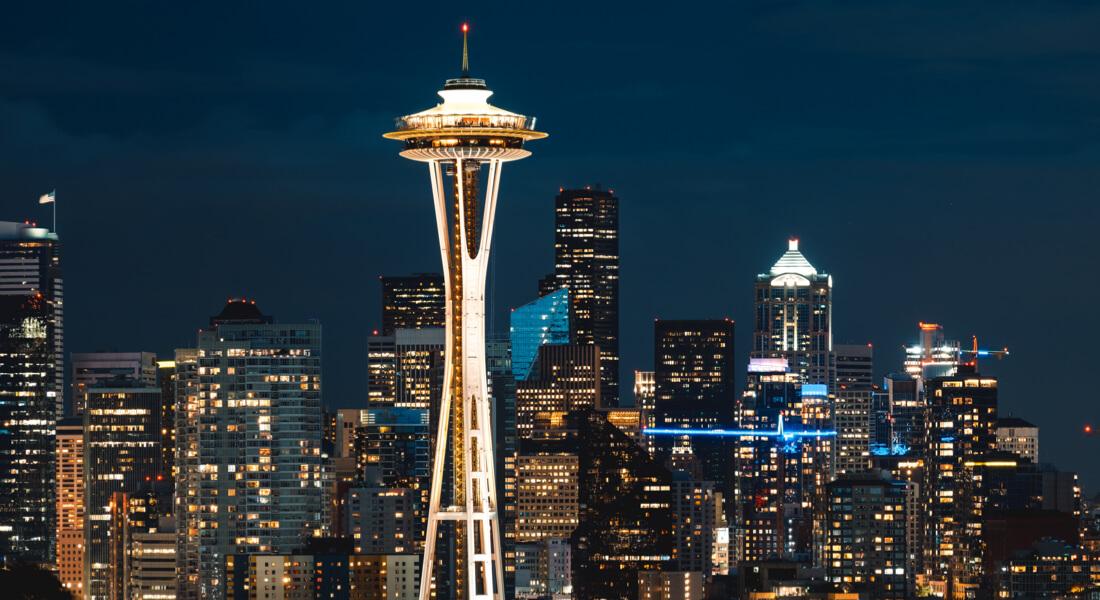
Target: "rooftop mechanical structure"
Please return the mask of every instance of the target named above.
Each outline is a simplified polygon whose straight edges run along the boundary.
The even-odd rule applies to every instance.
[[[502,164],[530,156],[523,144],[548,135],[535,130],[535,119],[501,109],[487,103],[492,94],[484,80],[469,75],[467,25],[463,25],[462,77],[447,80],[439,95],[443,101],[432,108],[397,119],[395,130],[383,136],[404,143],[400,156],[428,164],[446,291],[446,365],[433,465],[425,549],[421,565],[420,600],[431,599],[439,524],[443,521],[455,521],[454,589],[456,597],[468,600],[503,600],[503,573],[494,463],[493,435],[487,384],[484,293]],[[442,499],[448,455],[452,471],[450,498]],[[483,168],[487,167],[483,197],[480,192]]]

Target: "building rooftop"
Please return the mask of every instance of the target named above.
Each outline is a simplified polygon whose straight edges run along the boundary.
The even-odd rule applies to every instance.
[[[48,228],[40,227],[35,223],[27,222],[18,222],[0,221],[0,240],[58,240],[57,233],[50,232]]]
[[[996,424],[996,428],[1037,428],[1037,426],[1023,419],[1015,417],[1002,417],[997,419]]]
[[[255,301],[242,298],[229,298],[227,303],[219,314],[210,318],[211,327],[227,323],[251,323],[260,324],[273,322],[273,318],[263,314],[257,306]]]
[[[790,239],[788,249],[771,268],[770,275],[775,276],[786,274],[796,274],[808,277],[819,274],[818,272],[799,250],[799,241],[796,239]]]

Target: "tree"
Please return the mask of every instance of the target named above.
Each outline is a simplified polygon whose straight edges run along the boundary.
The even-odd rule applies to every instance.
[[[74,600],[73,595],[64,589],[55,574],[36,565],[25,563],[17,563],[0,569],[0,595],[7,599],[14,600]]]

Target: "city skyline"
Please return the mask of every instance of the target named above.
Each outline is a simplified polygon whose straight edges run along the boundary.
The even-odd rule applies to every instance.
[[[216,22],[156,9],[82,15],[101,33],[149,18],[124,46],[61,20],[53,36],[15,32],[17,47],[0,38],[0,177],[11,176],[0,211],[0,464],[5,465],[0,577],[51,572],[58,579],[25,585],[90,600],[325,598],[332,600],[675,600],[1090,597],[1100,589],[1100,466],[1089,380],[1065,390],[1048,382],[1090,372],[1086,341],[1100,320],[1086,300],[1100,291],[1091,271],[1100,124],[1100,43],[1086,25],[1100,25],[1100,6],[1009,7],[996,13],[900,4],[827,8],[798,3],[728,7],[713,14],[680,9],[646,32],[637,15],[586,6],[576,27],[551,29],[533,7],[519,9],[540,25],[516,33],[492,9],[446,27],[434,12],[415,52],[393,53],[394,34],[334,40],[355,19],[388,20],[390,8],[334,7],[323,18],[228,11]],[[171,54],[173,35],[190,25],[203,36],[190,53]]]
[[[1080,434],[1084,422],[1100,423],[1100,411],[1068,397],[1049,397],[1053,409],[1034,416],[1030,409],[1046,392],[1036,373],[1088,368],[1084,353],[1058,353],[1060,330],[1100,326],[1092,311],[1050,311],[1037,289],[1004,294],[996,287],[1027,273],[1063,280],[1088,267],[1089,231],[1100,219],[1088,200],[1099,182],[1091,166],[1097,136],[1095,84],[1075,55],[1095,56],[1100,43],[1082,33],[1100,27],[1097,9],[1011,7],[978,16],[959,4],[943,21],[904,3],[893,10],[861,4],[839,13],[797,2],[784,8],[743,7],[701,23],[697,38],[681,35],[690,18],[674,12],[653,36],[651,17],[586,6],[583,20],[603,35],[563,39],[551,21],[534,20],[523,58],[496,51],[519,40],[489,9],[471,15],[431,14],[416,55],[388,54],[394,34],[374,25],[387,17],[348,7],[344,18],[313,14],[302,23],[314,46],[287,48],[244,24],[254,18],[276,31],[291,32],[297,23],[275,9],[255,16],[229,8],[223,23],[205,23],[200,10],[165,17],[154,7],[141,7],[111,20],[80,7],[48,27],[6,31],[0,49],[8,66],[0,83],[0,170],[5,218],[50,222],[49,208],[33,204],[40,193],[59,187],[58,219],[70,269],[68,350],[151,350],[163,356],[188,344],[193,326],[229,296],[259,297],[273,313],[349,325],[328,336],[328,398],[333,406],[357,401],[367,354],[362,332],[379,328],[377,277],[438,270],[426,190],[407,185],[420,170],[392,161],[391,148],[376,135],[457,67],[455,22],[471,17],[474,68],[498,81],[505,105],[538,106],[540,119],[557,132],[540,151],[540,160],[518,165],[501,192],[515,199],[501,207],[488,322],[497,331],[507,330],[507,310],[530,301],[535,281],[552,268],[553,199],[559,188],[602,183],[622,198],[622,374],[650,363],[652,319],[729,318],[749,324],[752,298],[742,284],[771,265],[788,237],[798,236],[810,261],[836,276],[835,343],[875,343],[878,365],[897,363],[917,321],[936,321],[964,342],[972,334],[1013,351],[1012,359],[987,367],[1005,380],[1004,411],[1036,421],[1051,438],[1050,457],[1083,473],[1087,489],[1096,491],[1100,470],[1080,458],[1096,446]],[[723,138],[691,151],[692,140],[671,126],[664,141],[641,136],[626,125],[673,106],[688,111],[697,103],[734,102],[730,120],[717,123]],[[180,289],[171,265],[184,245],[197,239],[189,258],[204,275],[202,288]],[[131,275],[114,283],[120,300],[96,294],[101,262]],[[206,30],[207,43],[181,55],[178,30]],[[406,223],[402,236],[416,252],[399,251],[381,223]],[[45,20],[41,7],[20,6],[6,24]],[[750,329],[737,330],[738,365],[746,364]],[[157,325],[121,329],[103,314]],[[581,102],[566,90],[574,84],[590,89],[592,101]],[[657,251],[650,241],[674,234],[679,242]],[[939,43],[948,22],[965,33]],[[115,43],[92,31],[127,31]],[[679,196],[684,208],[668,214],[665,201]],[[279,282],[281,271],[298,272],[301,281]],[[686,294],[652,291],[655,280]],[[125,51],[132,41],[145,45],[141,57]],[[967,299],[962,302],[938,292],[940,284]],[[823,32],[855,30],[851,40]],[[1022,38],[1003,32],[1014,29],[1035,32]],[[913,211],[929,219],[910,226]],[[223,261],[223,250],[242,259]]]

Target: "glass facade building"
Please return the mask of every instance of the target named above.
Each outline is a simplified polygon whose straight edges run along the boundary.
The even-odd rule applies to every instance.
[[[407,276],[384,276],[380,278],[382,286],[382,335],[392,336],[397,329],[445,328],[446,301],[443,275],[436,273],[420,273]]]
[[[513,310],[510,317],[510,333],[512,352],[512,371],[517,381],[525,381],[529,376],[540,347],[547,344],[568,344],[570,340],[569,311],[569,289],[561,288]]]
[[[608,405],[616,405],[619,397],[619,198],[611,191],[594,186],[581,189],[562,189],[555,201],[555,271],[540,283],[540,293],[545,294],[564,287],[570,290],[572,343],[599,346],[603,396]]]
[[[63,297],[59,242],[56,234],[28,223],[0,222],[0,422],[3,426],[0,430],[0,560],[51,561],[55,545],[54,462],[56,423],[63,409]]]

